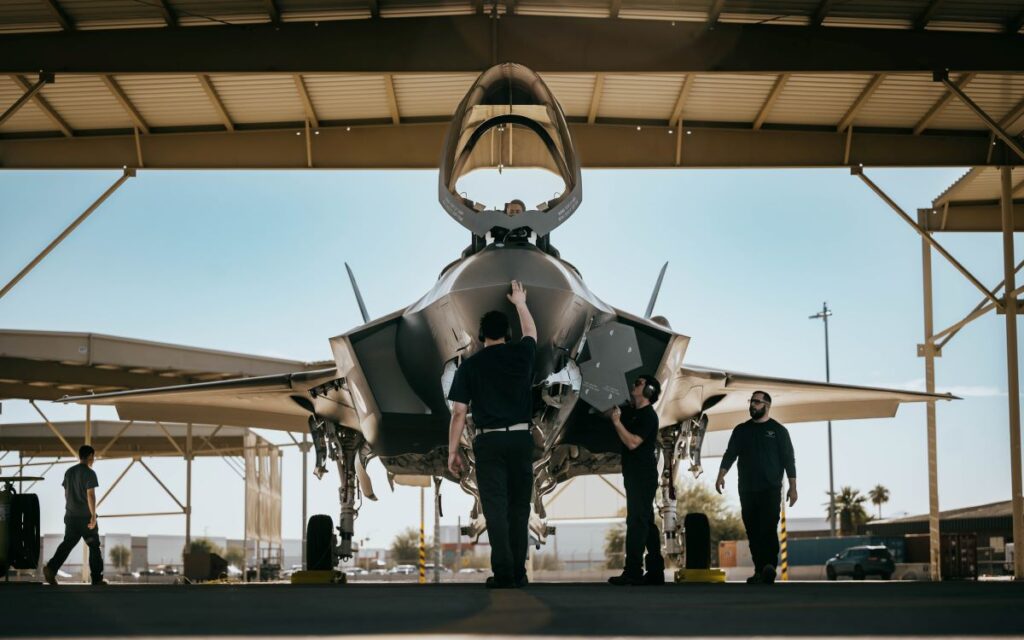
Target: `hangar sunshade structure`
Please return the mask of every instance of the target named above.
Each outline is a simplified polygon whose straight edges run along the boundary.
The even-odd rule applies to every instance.
[[[930,262],[932,250],[953,262],[985,298],[969,317],[994,309],[1006,313],[1015,538],[1024,539],[1021,488],[1015,304],[975,279],[936,239],[944,231],[999,231],[1004,237],[1005,288],[1017,297],[1012,241],[1022,194],[1024,105],[1024,5],[1018,0],[526,0],[451,2],[427,0],[13,0],[0,9],[0,169],[124,169],[124,176],[0,292],[0,297],[136,171],[154,169],[252,169],[437,168],[447,122],[477,75],[497,62],[518,62],[538,72],[566,113],[581,163],[587,168],[849,167],[922,237],[925,275],[925,340],[919,350],[933,387],[935,356],[961,325],[943,334],[932,328]],[[906,213],[869,179],[871,167],[972,167],[971,172],[916,217]],[[511,129],[492,145],[491,166],[530,166],[529,138]],[[939,575],[934,406],[929,407],[929,432],[933,575]],[[1024,554],[1018,554],[1017,576],[1024,576]]]

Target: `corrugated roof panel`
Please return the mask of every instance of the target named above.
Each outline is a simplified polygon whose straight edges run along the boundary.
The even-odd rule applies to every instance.
[[[399,113],[404,117],[451,116],[458,104],[478,76],[474,73],[465,73],[461,74],[413,75],[393,75],[393,82]]]
[[[0,133],[60,131],[38,106],[33,100],[25,104],[9,119],[0,126]],[[0,76],[0,105],[4,105],[4,111],[15,102],[24,95],[24,90],[18,86],[8,76]]]
[[[841,2],[833,2],[828,13],[828,21],[846,18],[912,23],[927,7],[929,0],[848,0]]]
[[[0,32],[16,32],[26,30],[30,31],[39,30],[60,30],[61,28],[58,22],[54,19],[53,15],[40,0],[6,0],[0,3]]]
[[[292,76],[288,74],[259,75],[251,74],[215,74],[210,76],[211,82],[232,121],[239,124],[253,123],[300,122],[305,120],[305,113],[299,93]]]
[[[1020,15],[1024,8],[1024,4],[1018,0],[958,0],[941,2],[932,18],[935,23],[947,22],[974,23],[978,22],[1003,25]]]
[[[621,18],[671,20],[691,22],[701,22],[706,21],[710,0],[624,0],[619,14]]]
[[[694,85],[684,106],[683,115],[684,120],[728,122],[752,122],[756,116],[775,81],[776,76],[772,74],[701,74],[694,77]]]
[[[615,118],[663,120],[668,121],[679,96],[684,76],[680,74],[609,75],[605,77],[602,94],[599,102],[598,117]]]
[[[588,115],[596,76],[592,74],[542,74],[542,78],[555,97],[567,117],[579,117]]]
[[[795,74],[790,76],[778,98],[769,113],[767,122],[774,123],[820,125],[836,125],[846,113],[873,76],[865,74]]]
[[[165,22],[157,3],[150,0],[143,2],[132,0],[60,0],[59,4],[79,29],[114,28],[123,28],[129,26],[163,26]]]
[[[610,3],[602,0],[564,0],[553,2],[549,0],[520,0],[516,6],[516,12],[523,15],[538,15],[605,18],[610,16]]]
[[[930,74],[891,74],[886,77],[864,106],[860,109],[854,121],[854,126],[871,126],[905,128],[913,128],[945,91],[942,85],[933,81]]]
[[[192,26],[207,26],[225,23],[236,24],[257,23],[270,21],[270,17],[264,0],[168,0],[176,14],[181,25]]]
[[[475,9],[469,0],[388,0],[380,3],[380,16],[386,18],[419,17],[451,15],[467,15],[475,13]]]
[[[806,25],[820,3],[820,0],[725,0],[719,20],[725,23],[759,23],[768,22],[774,25]]]
[[[149,126],[159,127],[198,125],[220,125],[221,120],[201,86],[197,77],[193,75],[160,74],[162,75],[127,75],[114,77]]]
[[[351,19],[370,18],[369,2],[365,0],[276,0],[283,21],[295,22],[325,20]]]
[[[1015,106],[1024,98],[1024,74],[978,74],[963,90],[969,97],[998,122]],[[930,124],[930,128],[945,129],[986,129],[985,125],[955,96],[941,113],[935,117]]]
[[[97,76],[63,75],[58,74],[55,83],[46,85],[41,92],[43,96],[68,124],[74,130],[105,129],[119,129],[132,128],[133,124],[125,110]]]
[[[383,76],[356,74],[306,74],[303,78],[318,118],[322,121],[347,121],[373,119],[391,117],[387,97],[385,82]]]
[[[997,201],[1001,200],[1001,171],[995,167],[983,167],[972,169],[949,187],[933,201],[933,206],[940,206],[946,202]],[[1015,186],[1024,183],[1024,167],[1014,167],[1011,172],[1011,183]],[[1021,194],[1018,190],[1017,197]]]

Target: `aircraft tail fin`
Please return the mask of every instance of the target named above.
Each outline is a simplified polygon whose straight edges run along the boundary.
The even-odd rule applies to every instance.
[[[346,261],[345,266],[359,307],[364,323],[368,323],[371,321],[353,272]],[[660,278],[659,280],[659,286],[660,284]]]
[[[668,265],[668,261],[666,261],[660,271],[657,280],[644,316],[645,319],[650,319],[652,315],[660,290],[666,270]]]

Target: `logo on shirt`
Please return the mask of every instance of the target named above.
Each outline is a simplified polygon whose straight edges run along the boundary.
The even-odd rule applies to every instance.
[[[767,437],[771,438],[775,438],[775,431],[773,430],[768,430],[765,432]]]

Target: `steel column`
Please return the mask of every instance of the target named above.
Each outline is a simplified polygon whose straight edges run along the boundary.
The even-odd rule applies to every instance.
[[[193,452],[192,429],[192,423],[187,423],[186,432],[186,446],[185,450],[186,472],[185,520],[185,547],[190,550],[191,540],[191,516],[192,474]]]
[[[1004,289],[1007,293],[1005,300],[1007,366],[1011,469],[1011,493],[1015,550],[1014,559],[1014,580],[1024,580],[1024,504],[1022,500],[1020,398],[1016,315],[1017,307],[1017,297],[1015,293],[1014,247],[1014,228],[1012,194],[1011,167],[1000,167],[1001,174],[1003,243]]]
[[[928,475],[929,497],[929,564],[931,581],[941,581],[940,563],[939,508],[937,474],[937,437],[935,400],[929,400],[926,404]],[[922,352],[925,359],[925,369],[926,391],[932,395],[935,391],[935,365],[934,360],[936,353],[933,341],[933,315],[931,249],[927,232],[922,235],[922,265],[924,320],[924,340]],[[919,220],[923,222],[924,213],[919,211]]]
[[[302,454],[302,524],[301,529],[302,549],[301,553],[303,570],[307,570],[306,532],[308,497],[308,454],[311,444],[308,440],[308,434],[304,433],[300,447]]]
[[[7,294],[16,284],[36,266],[92,213],[129,178],[135,176],[135,169],[125,169],[121,177],[110,187],[88,208],[77,218],[39,254],[10,281],[0,291],[0,298]]]

